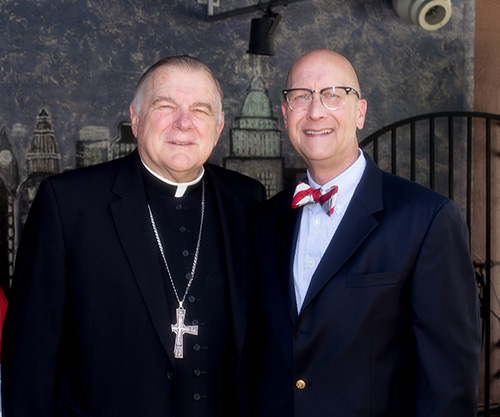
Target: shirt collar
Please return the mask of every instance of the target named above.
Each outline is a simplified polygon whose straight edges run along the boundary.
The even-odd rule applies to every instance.
[[[342,212],[348,205],[353,195],[356,188],[360,181],[366,166],[366,159],[362,151],[359,149],[358,159],[348,168],[336,177],[332,179],[322,186],[316,183],[312,178],[308,170],[307,175],[310,186],[316,189],[319,188],[322,190],[322,194],[326,192],[335,185],[338,187],[338,195],[334,211],[338,213]]]
[[[195,179],[189,182],[181,183],[174,182],[167,179],[161,176],[148,167],[141,158],[141,161],[145,168],[155,177],[168,185],[176,187],[176,191],[174,196],[177,198],[183,197],[188,187],[197,184],[201,180],[203,176],[205,171],[203,166],[201,166],[197,176]]]

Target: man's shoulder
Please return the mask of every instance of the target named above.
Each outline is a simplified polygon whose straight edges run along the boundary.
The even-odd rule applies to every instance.
[[[382,181],[381,194],[383,210],[387,213],[388,217],[400,215],[406,218],[420,221],[422,226],[428,222],[432,221],[439,215],[444,215],[448,218],[454,218],[461,223],[463,222],[463,214],[458,202],[446,196],[425,186],[407,179],[388,173],[382,173]]]
[[[126,163],[133,166],[135,156],[132,154],[124,157],[109,161],[85,167],[81,167],[65,171],[48,177],[44,182],[49,183],[54,187],[58,188],[74,190],[76,192],[84,192],[85,188],[95,190],[104,187],[108,190],[116,179],[118,173]]]
[[[399,200],[406,198],[417,201],[437,204],[441,204],[451,199],[426,186],[402,177],[382,171],[382,186],[387,198],[387,197]]]
[[[242,182],[252,184],[259,184],[261,183],[257,180],[244,174],[225,168],[212,164],[208,163],[205,166],[206,170],[211,173],[211,174],[221,178],[221,179],[235,182]]]
[[[238,192],[253,190],[259,193],[264,191],[264,186],[257,180],[241,173],[211,164],[205,164],[205,168],[208,173],[217,183],[219,185],[223,184],[231,190]]]
[[[365,155],[367,162],[365,170],[357,191],[358,195],[364,198],[377,196],[377,191],[379,188],[385,205],[389,203],[400,206],[406,203],[418,206],[426,205],[431,206],[440,206],[450,199],[424,185],[398,175],[385,171],[376,165],[369,157]]]
[[[283,211],[291,208],[291,204],[295,186],[290,186],[285,188],[267,200],[261,207],[260,213],[265,216],[278,216],[282,215]]]

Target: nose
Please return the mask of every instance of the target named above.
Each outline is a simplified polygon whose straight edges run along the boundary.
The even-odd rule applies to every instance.
[[[308,111],[308,117],[311,119],[320,119],[326,117],[326,112],[327,110],[323,104],[322,105],[320,93],[315,91],[312,95],[312,100],[307,111]]]
[[[179,108],[177,112],[176,113],[174,123],[174,127],[179,129],[182,130],[188,130],[192,128],[193,126],[193,122],[191,116],[191,115],[188,109],[185,109]]]

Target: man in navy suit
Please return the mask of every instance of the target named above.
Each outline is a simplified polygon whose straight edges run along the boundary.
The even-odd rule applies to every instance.
[[[209,68],[191,56],[165,58],[152,66],[139,81],[130,109],[132,130],[138,141],[138,150],[124,158],[99,165],[57,175],[43,182],[30,211],[18,253],[14,286],[5,324],[2,351],[2,404],[5,417],[91,416],[96,417],[215,417],[240,415],[238,398],[246,393],[241,356],[247,321],[247,275],[251,270],[246,244],[251,241],[254,206],[264,198],[264,187],[253,179],[206,163],[220,135],[224,122],[222,90]]]
[[[253,414],[260,417],[308,417],[312,416],[367,417],[475,417],[480,355],[480,331],[477,287],[468,249],[467,230],[457,206],[450,200],[419,185],[381,171],[358,147],[356,132],[364,126],[367,103],[363,98],[355,70],[346,58],[330,50],[314,50],[297,59],[288,74],[282,107],[284,121],[291,143],[307,165],[307,178],[294,189],[285,190],[266,203],[259,218],[258,229],[260,315],[256,315],[249,350],[254,353]]]

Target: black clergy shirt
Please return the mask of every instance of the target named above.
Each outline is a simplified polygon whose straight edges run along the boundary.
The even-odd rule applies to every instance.
[[[184,302],[186,312],[185,325],[198,324],[198,335],[183,335],[184,355],[183,359],[175,359],[174,374],[166,376],[174,380],[176,395],[176,417],[210,417],[237,416],[236,393],[236,358],[230,313],[228,285],[220,223],[212,186],[208,177],[204,176],[202,181],[188,187],[184,195],[178,199],[174,195],[177,188],[160,180],[143,168],[143,174],[149,202],[159,233],[168,265],[180,299],[184,296],[191,272],[199,232],[201,216],[202,182],[205,181],[205,213],[198,262],[193,282]],[[176,311],[178,303],[162,258],[158,249],[158,260],[161,264],[164,279],[165,301],[168,305],[170,317],[165,319],[168,327],[176,322]],[[174,349],[175,334],[171,332],[171,349]]]

